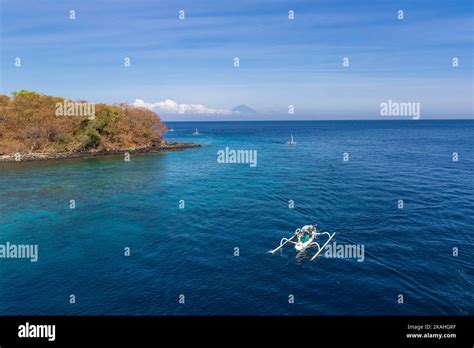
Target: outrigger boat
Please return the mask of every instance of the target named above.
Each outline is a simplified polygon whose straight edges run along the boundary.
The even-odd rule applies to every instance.
[[[274,249],[269,251],[269,252],[273,254],[277,251],[283,248],[288,243],[294,244],[295,249],[300,252],[313,247],[317,247],[318,249],[316,253],[312,256],[310,260],[313,261],[324,249],[333,238],[336,234],[335,232],[331,233],[327,232],[316,232],[316,231],[312,233],[312,237],[308,240],[304,242],[300,241],[293,240],[299,236],[297,235],[303,231],[301,229],[297,229],[294,234],[291,238],[282,238],[278,247]],[[316,240],[318,236],[322,236],[323,235],[327,235],[327,239],[325,243],[321,246]]]

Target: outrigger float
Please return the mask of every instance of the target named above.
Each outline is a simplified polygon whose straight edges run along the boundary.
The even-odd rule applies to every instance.
[[[313,247],[317,247],[317,252],[311,257],[310,261],[313,261],[324,249],[333,238],[335,236],[336,232],[331,233],[327,232],[317,232],[315,231],[311,233],[311,237],[305,242],[301,241],[301,238],[298,238],[298,235],[304,232],[300,229],[297,229],[294,234],[291,238],[282,238],[278,247],[274,249],[269,251],[272,255],[273,254],[282,248],[289,243],[294,244],[295,249],[300,253],[308,249]],[[316,240],[317,236],[327,235],[327,239],[325,243],[321,246]],[[298,241],[293,240],[297,238]]]

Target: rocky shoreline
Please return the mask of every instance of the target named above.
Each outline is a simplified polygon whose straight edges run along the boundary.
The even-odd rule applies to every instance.
[[[148,153],[166,151],[175,151],[193,148],[198,148],[202,145],[190,143],[165,143],[163,144],[158,144],[150,146],[136,147],[138,148],[120,150],[100,151],[69,152],[67,153],[32,153],[10,154],[0,154],[0,163],[15,162],[56,160],[61,159],[66,159],[89,158],[99,157],[129,153],[131,154],[142,153]]]

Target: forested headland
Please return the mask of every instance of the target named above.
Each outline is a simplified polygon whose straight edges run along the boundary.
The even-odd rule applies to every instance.
[[[46,157],[54,157],[54,154],[68,154],[87,153],[102,153],[151,148],[156,148],[167,145],[163,138],[166,128],[156,113],[147,109],[134,107],[127,104],[93,104],[86,101],[73,101],[58,97],[44,95],[36,92],[22,90],[9,96],[0,94],[0,156],[7,157],[16,154],[25,155],[30,158],[36,154],[46,154]]]
[[[60,97],[52,97],[29,91],[12,92],[12,96],[0,95],[0,153],[49,152],[71,152],[95,149],[100,150],[110,150],[125,149],[149,145],[162,141],[162,134],[166,129],[158,115],[149,110],[134,107],[124,104],[117,105],[97,104],[91,104],[84,101],[72,102]],[[82,108],[83,114],[77,114],[77,105],[93,105],[94,115],[83,112],[87,107]]]

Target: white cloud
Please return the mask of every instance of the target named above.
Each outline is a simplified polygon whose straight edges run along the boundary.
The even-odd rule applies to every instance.
[[[131,104],[136,107],[142,107],[159,113],[170,114],[176,114],[180,113],[189,114],[217,114],[221,115],[226,114],[232,114],[232,111],[227,109],[219,109],[209,108],[201,104],[180,104],[173,100],[169,99],[163,101],[151,103],[146,102],[141,99],[134,99],[136,100]]]

